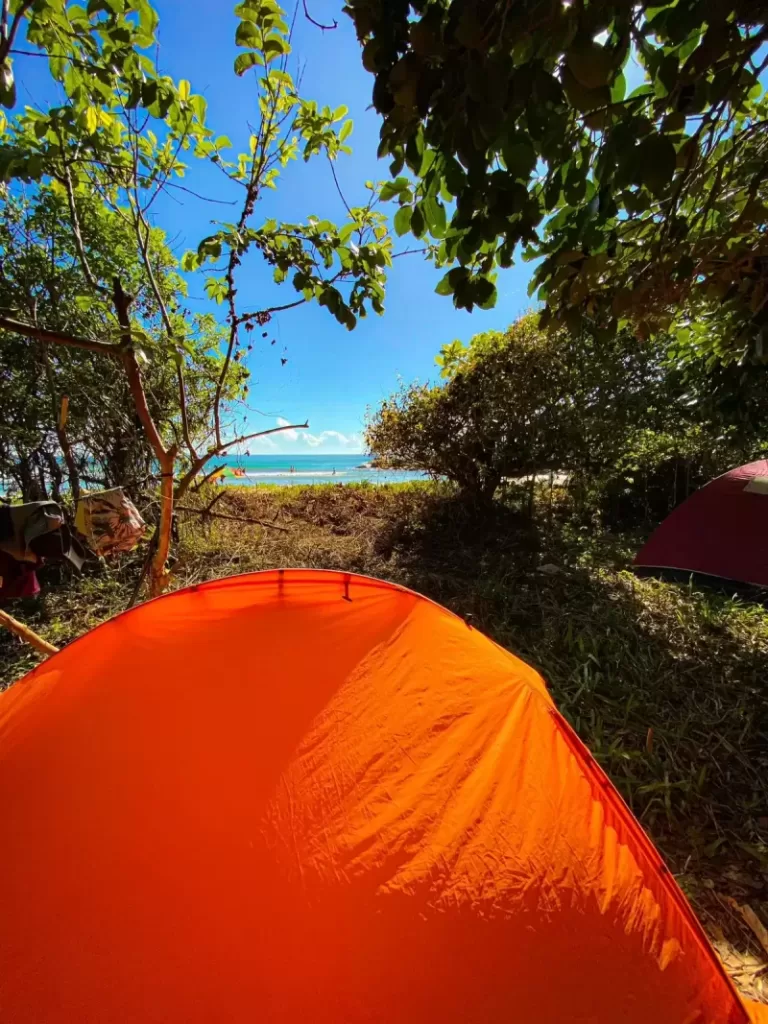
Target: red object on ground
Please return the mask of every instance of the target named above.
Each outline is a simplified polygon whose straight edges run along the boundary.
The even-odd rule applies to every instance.
[[[0,605],[7,600],[36,596],[40,591],[40,586],[32,563],[18,561],[5,552],[0,551]]]
[[[768,460],[759,460],[732,470],[709,482],[674,510],[661,524],[635,558],[634,566],[704,574],[712,577],[759,586],[768,586]]]

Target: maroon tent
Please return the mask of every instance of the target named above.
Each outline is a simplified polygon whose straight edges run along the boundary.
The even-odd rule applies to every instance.
[[[660,525],[636,557],[634,565],[638,568],[702,574],[713,577],[768,588],[768,460],[759,460],[730,471],[711,481],[678,506]]]

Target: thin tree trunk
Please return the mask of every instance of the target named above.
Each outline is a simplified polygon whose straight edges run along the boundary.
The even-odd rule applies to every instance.
[[[174,470],[176,447],[165,448],[149,409],[138,363],[133,350],[130,330],[129,309],[131,298],[124,293],[119,279],[115,279],[113,297],[119,323],[123,333],[123,361],[136,410],[160,468],[161,477],[160,498],[160,512],[157,530],[157,541],[149,572],[151,597],[159,596],[165,588],[168,577],[166,565],[170,547],[174,494]]]
[[[80,478],[66,429],[69,399],[66,395],[59,401],[47,343],[41,342],[42,354],[50,391],[55,430],[66,465],[70,489],[75,506],[79,500],[81,493]]]

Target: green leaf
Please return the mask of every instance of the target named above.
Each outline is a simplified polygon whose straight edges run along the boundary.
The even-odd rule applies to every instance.
[[[236,30],[235,39],[236,45],[245,48],[258,48],[261,46],[262,34],[254,24],[248,21],[241,21]]]
[[[234,62],[234,70],[237,75],[241,76],[252,67],[258,65],[264,66],[264,61],[261,53],[251,51],[237,56]]]
[[[220,239],[214,235],[202,240],[199,245],[197,252],[198,260],[202,262],[207,259],[216,260],[221,256],[222,246]]]
[[[404,177],[397,177],[394,181],[386,182],[382,187],[380,193],[380,198],[383,202],[390,200],[405,190],[408,186],[408,179]]]
[[[676,133],[684,130],[686,123],[686,118],[684,113],[674,111],[669,113],[664,117],[661,130],[666,133]]]
[[[507,169],[514,178],[527,182],[536,164],[536,154],[532,144],[525,136],[518,134],[502,146],[502,155]]]
[[[420,238],[423,236],[426,227],[424,215],[418,204],[412,211],[411,220],[411,230],[415,237]]]
[[[425,222],[431,234],[436,238],[441,238],[444,236],[446,227],[446,215],[444,206],[436,199],[432,197],[426,197],[419,205],[423,214]]]
[[[405,205],[399,208],[394,217],[393,222],[395,232],[398,236],[402,236],[406,234],[410,231],[412,211],[412,206]]]
[[[674,89],[678,79],[679,61],[676,54],[671,53],[664,56],[659,65],[657,72],[657,82],[655,90],[657,96],[662,96],[670,94]]]
[[[626,92],[626,78],[623,72],[619,72],[612,84],[610,97],[611,99],[611,103],[619,103],[624,99]]]
[[[582,39],[572,44],[566,55],[566,62],[568,68],[583,87],[590,90],[594,90],[606,85],[610,82],[614,69],[614,58],[610,51],[592,40]]]
[[[660,134],[653,134],[644,139],[634,153],[632,158],[634,169],[635,179],[638,184],[644,184],[655,196],[659,197],[664,193],[672,178],[676,168],[677,155],[674,145],[667,136]]]
[[[474,301],[480,308],[485,310],[493,308],[496,304],[498,296],[497,290],[495,284],[489,279],[484,277],[480,277],[475,280],[474,287]]]
[[[99,109],[89,104],[82,113],[82,123],[90,135],[91,134],[95,133],[98,127],[99,121]]]
[[[9,64],[5,63],[0,67],[0,105],[10,108],[14,106],[16,102],[16,90],[13,72]]]
[[[343,143],[350,135],[352,133],[354,125],[353,121],[350,119],[345,121],[339,133],[339,142]]]
[[[264,42],[263,49],[264,54],[267,60],[271,60],[278,56],[282,56],[290,52],[290,46],[279,36],[272,35]]]
[[[466,268],[458,267],[448,271],[439,282],[435,289],[437,294],[445,296],[452,295],[460,284],[465,283],[469,278],[469,272]]]
[[[218,304],[222,303],[227,293],[227,284],[226,279],[210,277],[205,281],[205,290],[208,296]]]

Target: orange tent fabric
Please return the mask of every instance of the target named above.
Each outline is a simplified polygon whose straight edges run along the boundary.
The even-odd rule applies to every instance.
[[[598,766],[554,707],[539,675],[444,609],[404,589],[356,576],[295,569],[231,578],[172,594],[119,616],[63,650],[0,696],[0,1011],[3,1021],[24,1024],[140,1022],[333,1022],[523,1024],[742,1024],[750,1019],[669,872]]]

